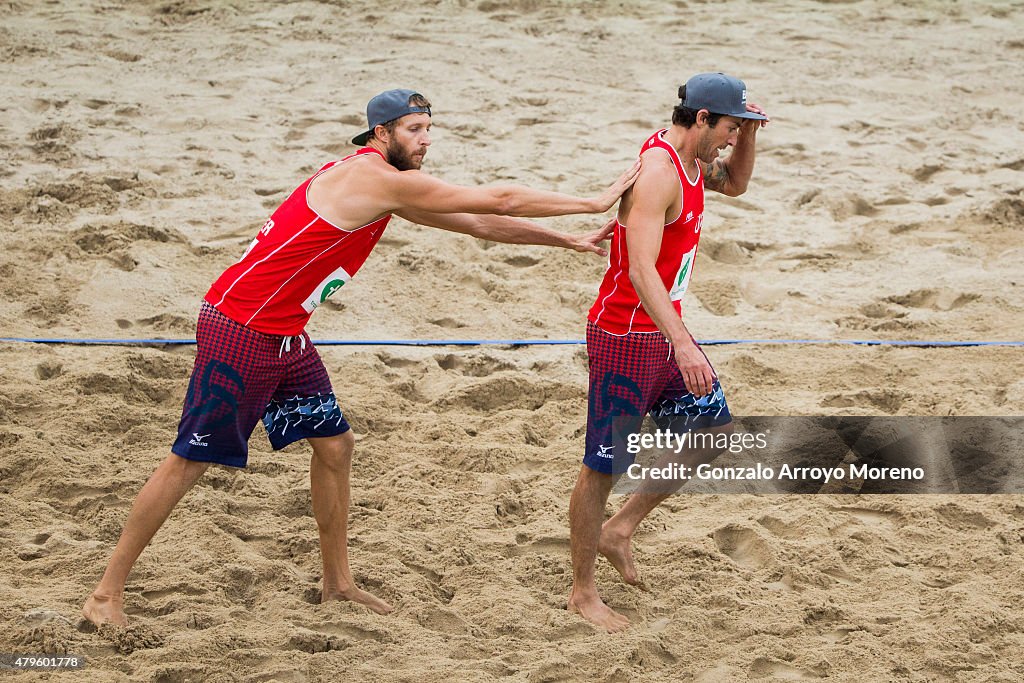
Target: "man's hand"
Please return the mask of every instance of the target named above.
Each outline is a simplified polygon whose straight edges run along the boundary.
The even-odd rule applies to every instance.
[[[713,385],[714,374],[707,359],[699,348],[690,340],[674,347],[675,360],[679,368],[688,391],[699,398],[711,393]]]
[[[595,200],[595,213],[602,213],[610,209],[624,192],[635,183],[641,167],[641,160],[638,158],[624,173]]]
[[[770,117],[763,120],[751,119],[742,120],[741,128],[753,129],[766,127],[770,121]],[[748,112],[756,113],[767,117],[768,116],[766,111],[758,105],[753,103],[747,103],[746,108]]]
[[[608,254],[607,250],[601,247],[600,243],[610,238],[614,231],[617,220],[613,218],[600,228],[585,234],[573,237],[571,248],[580,252],[591,252],[604,256]]]

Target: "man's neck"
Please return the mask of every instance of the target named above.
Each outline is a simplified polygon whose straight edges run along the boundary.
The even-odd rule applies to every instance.
[[[673,124],[666,132],[664,136],[665,141],[675,149],[686,173],[689,178],[695,178],[698,169],[697,154],[697,147],[698,133],[696,125],[687,128]]]

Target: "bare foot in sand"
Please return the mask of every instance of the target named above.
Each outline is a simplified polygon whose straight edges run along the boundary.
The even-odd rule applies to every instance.
[[[602,529],[598,544],[598,552],[606,558],[619,573],[625,583],[636,586],[643,587],[633,560],[631,545],[631,537],[618,534],[612,531],[605,525]]]
[[[127,626],[127,619],[123,607],[123,599],[122,595],[109,596],[92,593],[83,606],[82,613],[85,618],[97,626],[107,623],[119,626]]]
[[[627,629],[630,623],[628,618],[614,611],[603,602],[597,593],[587,596],[577,594],[574,587],[569,596],[567,608],[570,612],[578,614],[595,625],[610,633],[618,632]]]
[[[366,606],[373,611],[380,614],[387,614],[394,610],[392,606],[383,600],[367,592],[357,588],[352,587],[347,589],[329,589],[325,588],[322,593],[321,603],[325,603],[332,600],[349,601]]]

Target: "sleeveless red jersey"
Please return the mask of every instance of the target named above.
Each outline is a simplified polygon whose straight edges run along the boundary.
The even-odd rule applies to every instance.
[[[676,150],[664,140],[665,130],[661,130],[650,137],[642,146],[641,155],[655,147],[666,150],[674,163],[680,184],[682,204],[679,216],[665,226],[656,267],[677,313],[681,315],[681,301],[686,291],[692,273],[700,235],[704,205],[704,189],[699,162],[695,181],[691,182],[686,176]],[[643,307],[629,277],[629,257],[625,234],[628,227],[617,222],[612,237],[608,267],[600,287],[598,296],[588,315],[589,320],[606,332],[614,334],[658,331],[657,326]]]
[[[230,266],[213,284],[204,298],[228,318],[259,332],[275,335],[299,335],[315,308],[348,281],[363,264],[382,235],[392,215],[388,215],[359,228],[348,230],[335,226],[311,208],[307,200],[307,191],[311,182],[322,173],[338,164],[368,153],[384,154],[367,146],[339,161],[330,162],[299,186],[271,216],[238,262]]]

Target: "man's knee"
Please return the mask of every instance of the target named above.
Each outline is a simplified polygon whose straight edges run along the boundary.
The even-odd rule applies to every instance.
[[[603,473],[585,464],[582,466],[572,495],[577,498],[582,496],[587,497],[595,493],[600,496],[606,496],[610,490],[613,482],[613,476],[608,473]]]
[[[162,467],[172,476],[179,477],[183,479],[197,480],[207,471],[211,464],[210,462],[199,461],[186,458],[172,452],[166,459]]]
[[[351,429],[341,434],[328,437],[312,438],[308,439],[313,448],[314,453],[313,457],[317,459],[323,464],[329,467],[347,467],[350,463],[354,450],[355,440]]]

